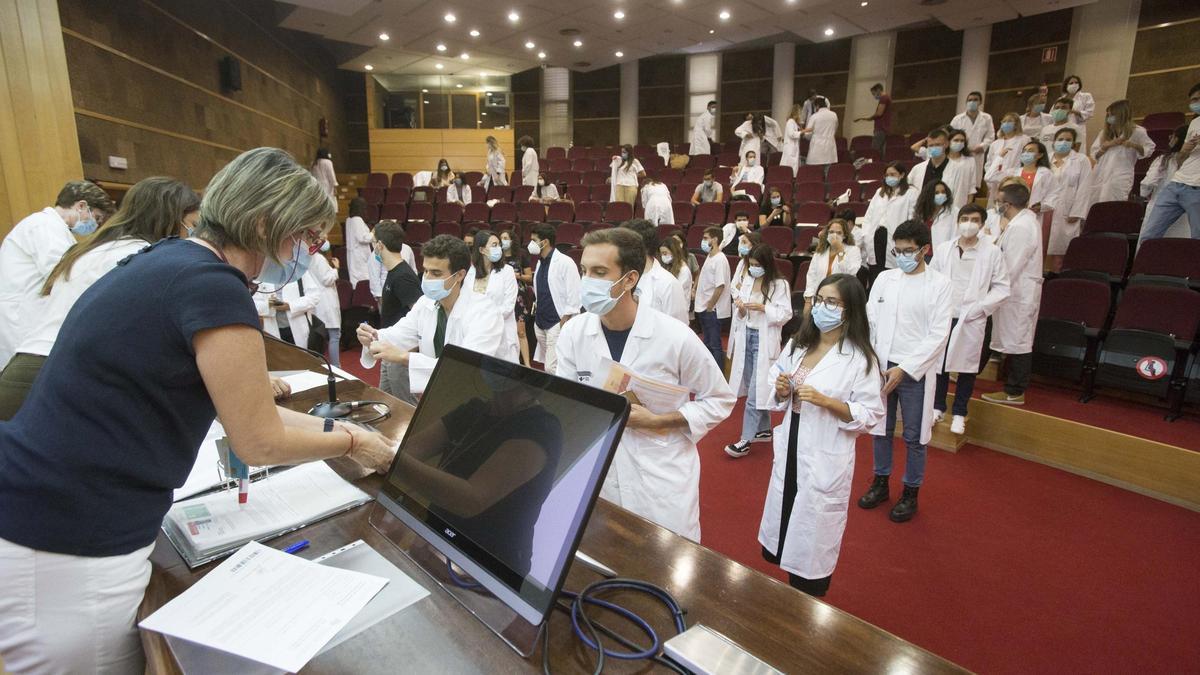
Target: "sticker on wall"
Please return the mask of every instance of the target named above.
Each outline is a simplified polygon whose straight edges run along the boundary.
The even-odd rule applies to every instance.
[[[1161,379],[1167,375],[1167,364],[1165,360],[1156,356],[1145,356],[1136,362],[1135,369],[1139,376],[1147,380],[1155,381]]]

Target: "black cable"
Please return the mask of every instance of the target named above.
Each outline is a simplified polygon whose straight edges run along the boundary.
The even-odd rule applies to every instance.
[[[544,675],[552,675],[550,668],[549,657],[550,648],[549,643],[549,635],[551,619],[548,615],[543,628],[543,656],[542,663]],[[601,675],[605,664],[605,658],[604,649],[599,649],[597,660],[593,675]],[[553,608],[570,615],[569,605],[563,605],[560,600],[556,602]],[[596,644],[600,644],[599,636],[593,630],[591,637]],[[604,629],[606,633],[609,631]],[[682,675],[689,675],[685,673]]]

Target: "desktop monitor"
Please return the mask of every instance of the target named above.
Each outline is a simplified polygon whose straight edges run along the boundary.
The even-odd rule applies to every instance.
[[[549,612],[565,578],[627,418],[629,406],[625,397],[447,344],[413,416],[379,494],[379,503],[529,623],[539,625]]]

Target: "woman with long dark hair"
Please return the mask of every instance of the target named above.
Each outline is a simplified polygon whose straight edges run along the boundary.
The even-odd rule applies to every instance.
[[[869,202],[867,211],[863,220],[863,233],[867,240],[868,264],[893,268],[897,265],[891,252],[892,235],[900,224],[911,217],[919,191],[911,186],[908,181],[908,165],[898,161],[893,161],[886,167],[883,185],[879,187]],[[875,245],[876,230],[883,227],[886,231],[885,258],[879,258]]]
[[[610,168],[612,172],[610,178],[611,188],[610,201],[621,201],[633,205],[637,199],[639,179],[643,179],[646,175],[643,165],[633,155],[632,145],[626,144],[620,147],[620,155],[612,157]]]
[[[836,273],[824,279],[816,290],[813,307],[770,371],[772,409],[786,411],[782,424],[774,430],[775,458],[758,537],[764,558],[788,572],[790,585],[810,595],[823,596],[829,588],[844,531],[852,480],[857,436],[871,428],[884,413],[878,362],[871,345],[866,309],[867,294],[855,276]]]
[[[930,228],[932,241],[934,247],[953,239],[958,208],[954,206],[955,198],[954,194],[950,187],[943,181],[938,181],[933,183],[927,183],[921,191],[914,208],[913,218],[920,220]]]
[[[488,230],[481,229],[475,232],[471,248],[473,274],[468,275],[475,293],[486,296],[492,301],[504,322],[504,341],[505,350],[503,357],[515,363],[519,363],[519,352],[515,310],[518,293],[518,285],[515,273],[512,267],[504,263],[504,252],[502,243],[498,235]]]
[[[310,171],[330,197],[336,204],[336,189],[338,185],[335,170],[332,161],[332,156],[329,150],[325,148],[318,148],[312,165]]]

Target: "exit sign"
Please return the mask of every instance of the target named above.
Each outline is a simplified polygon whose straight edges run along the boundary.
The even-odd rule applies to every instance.
[[[1057,46],[1043,48],[1042,52],[1041,63],[1053,63],[1057,61]]]

